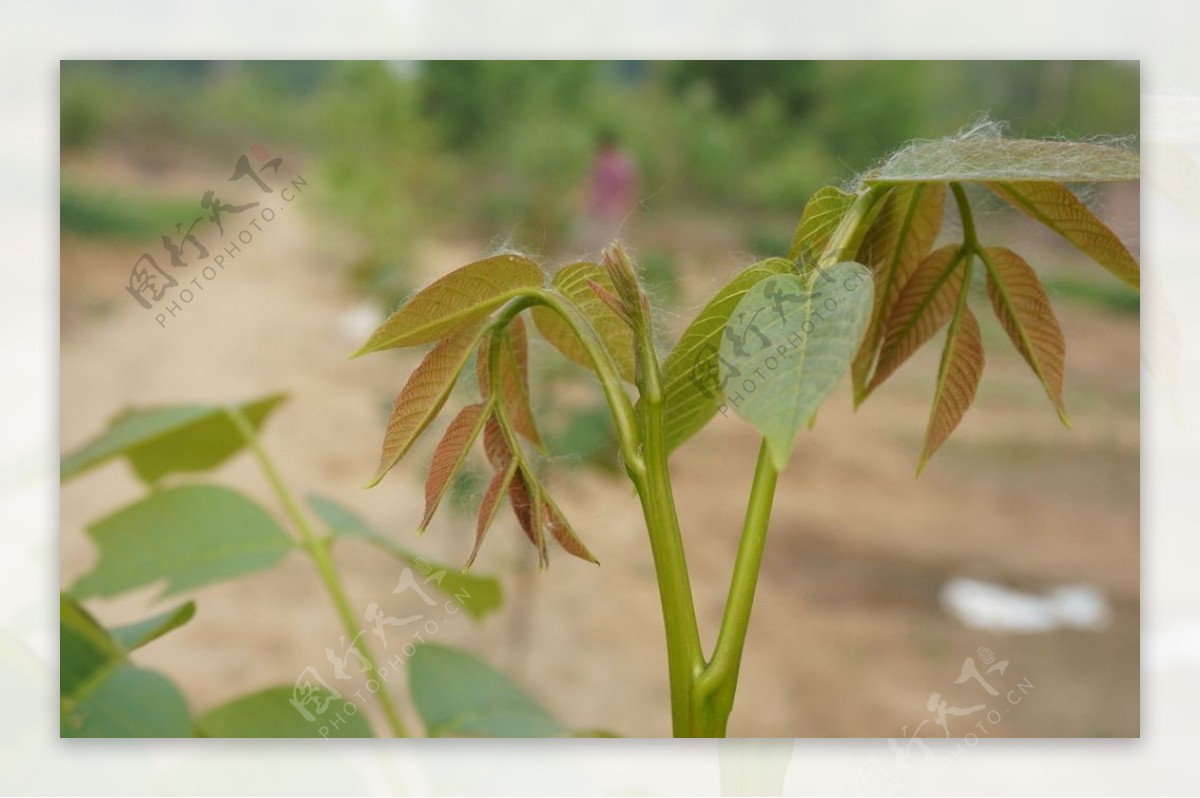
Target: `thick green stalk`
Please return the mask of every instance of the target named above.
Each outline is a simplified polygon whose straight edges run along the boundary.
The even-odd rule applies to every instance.
[[[694,724],[702,736],[723,737],[734,700],[742,656],[758,579],[778,475],[764,439],[760,449],[755,474],[720,631],[711,661],[697,679],[693,697]]]
[[[370,647],[359,639],[360,628],[328,550],[329,538],[316,535],[270,459],[261,445],[253,426],[239,408],[230,406],[225,411],[250,448],[283,508],[299,535],[302,547],[310,557],[334,605],[344,629],[354,648],[360,653],[367,665],[367,675],[378,683],[378,700],[391,732],[397,737],[407,737],[405,726]]]
[[[654,348],[648,322],[643,318],[636,331],[639,363],[639,386],[641,397],[644,474],[631,474],[641,502],[649,536],[659,590],[666,635],[674,737],[696,736],[692,713],[692,688],[704,664],[686,559],[669,475],[663,419],[663,398],[661,370]]]

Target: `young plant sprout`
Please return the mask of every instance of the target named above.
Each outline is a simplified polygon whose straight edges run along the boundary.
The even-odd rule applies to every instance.
[[[378,484],[437,416],[474,356],[480,399],[459,410],[432,456],[421,528],[425,529],[472,447],[480,440],[493,471],[479,510],[470,564],[506,500],[544,569],[549,560],[549,539],[579,559],[596,562],[582,538],[546,489],[533,454],[545,451],[529,398],[527,320],[564,356],[593,370],[611,411],[625,471],[640,499],[652,551],[666,635],[673,727],[675,736],[724,736],[733,703],[776,483],[804,429],[848,370],[857,406],[939,331],[946,328],[918,473],[957,426],[975,396],[985,357],[971,291],[976,275],[985,280],[989,308],[1043,386],[1058,416],[1069,424],[1063,400],[1064,338],[1036,271],[1014,250],[981,240],[970,205],[974,192],[989,192],[1054,231],[1135,290],[1139,285],[1139,263],[1115,235],[1065,184],[1137,180],[1138,155],[1119,145],[1012,139],[976,134],[909,146],[866,174],[848,192],[831,186],[816,192],[803,211],[787,258],[770,258],[741,271],[705,305],[664,358],[654,346],[655,313],[629,257],[618,242],[606,249],[599,263],[572,263],[547,276],[536,262],[517,253],[502,253],[464,266],[417,293],[380,325],[355,355],[402,347],[435,345],[401,389],[386,428],[380,465],[370,484]],[[721,410],[734,411],[763,436],[720,631],[710,652],[702,648],[667,457]],[[960,221],[961,239],[936,248],[948,197]]]

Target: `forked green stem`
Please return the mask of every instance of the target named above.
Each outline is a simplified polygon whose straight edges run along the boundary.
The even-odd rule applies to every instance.
[[[224,410],[251,450],[287,516],[298,533],[302,547],[314,564],[338,614],[346,634],[367,665],[367,675],[378,683],[378,700],[392,734],[397,737],[407,737],[405,725],[369,646],[359,639],[359,626],[329,552],[329,538],[315,533],[262,446],[252,425],[238,407],[230,406]]]
[[[764,439],[760,447],[756,469],[719,635],[711,660],[697,679],[693,696],[694,726],[700,737],[723,737],[734,700],[742,656],[759,575],[778,475]]]

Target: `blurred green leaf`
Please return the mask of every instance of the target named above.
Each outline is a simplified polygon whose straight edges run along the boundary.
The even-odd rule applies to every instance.
[[[295,544],[275,519],[262,507],[240,493],[224,487],[191,485],[162,490],[120,510],[87,529],[100,550],[99,561],[93,570],[81,577],[69,591],[74,597],[109,596],[162,580],[167,583],[160,597],[261,570],[279,562]]]
[[[86,610],[75,600],[65,594],[60,596],[60,695],[71,696],[97,674],[124,658],[124,651]]]
[[[178,405],[127,411],[112,420],[107,430],[94,440],[62,459],[59,478],[66,480],[117,456],[126,456],[139,477],[146,482],[154,482],[168,473],[204,471],[214,468],[245,447],[244,439],[219,405]],[[257,430],[270,413],[284,401],[287,395],[281,393],[240,404],[239,409]]]
[[[361,710],[354,714],[340,713],[338,726],[320,717],[310,721],[304,717],[290,701],[293,696],[293,689],[290,685],[269,688],[238,698],[209,710],[196,718],[196,727],[203,736],[225,738],[299,738],[303,737],[354,738],[374,737],[373,733]],[[320,690],[322,702],[335,696],[326,691]]]
[[[332,535],[336,537],[361,539],[371,543],[394,556],[426,577],[425,585],[434,587],[446,596],[459,602],[472,618],[480,619],[501,606],[503,602],[502,587],[497,579],[463,572],[459,569],[434,562],[396,543],[372,528],[350,510],[331,500],[311,493],[307,498],[314,512],[327,524]]]
[[[464,652],[435,644],[425,644],[418,646],[408,665],[408,678],[413,701],[430,737],[458,736],[511,738],[522,737],[558,737],[572,733],[554,718],[527,693],[489,665]]]
[[[114,628],[110,632],[115,641],[127,652],[135,650],[190,621],[195,615],[196,607],[194,601],[188,601],[171,610],[137,623]]]
[[[850,365],[865,332],[873,304],[873,285],[870,270],[858,263],[846,261],[806,278],[796,275],[775,275],[759,282],[744,295],[731,317],[729,334],[722,339],[719,350],[722,380],[730,381],[724,392],[729,407],[764,435],[776,469],[782,470],[790,457],[797,433],[810,419]]]
[[[60,734],[65,737],[185,737],[191,735],[191,723],[186,702],[177,687],[167,678],[157,673],[136,667],[128,661],[125,648],[74,599],[66,595],[60,595]],[[161,616],[152,620],[162,627]]]
[[[122,663],[92,689],[77,699],[65,705],[61,721],[61,734],[65,737],[143,738],[175,738],[192,736],[191,720],[185,699],[174,683],[159,673],[140,668],[128,663]]]

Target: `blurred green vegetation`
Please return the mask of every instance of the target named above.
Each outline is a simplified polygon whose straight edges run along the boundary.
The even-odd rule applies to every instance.
[[[708,61],[684,62],[307,62],[63,62],[61,143],[65,154],[103,147],[123,151],[149,168],[185,160],[226,159],[256,143],[314,161],[321,212],[333,215],[361,241],[364,268],[390,273],[405,270],[415,239],[432,234],[465,234],[553,253],[568,242],[599,130],[613,130],[640,165],[648,208],[702,209],[748,214],[785,210],[797,215],[808,195],[823,184],[844,182],[909,139],[948,136],[983,115],[1008,122],[1011,135],[1136,135],[1139,121],[1138,68],[1123,62],[900,62]],[[401,280],[375,276],[364,285],[396,291]]]
[[[198,198],[148,197],[65,181],[60,189],[60,233],[101,238],[153,239],[164,234],[170,234],[178,223],[186,224],[202,214]]]

